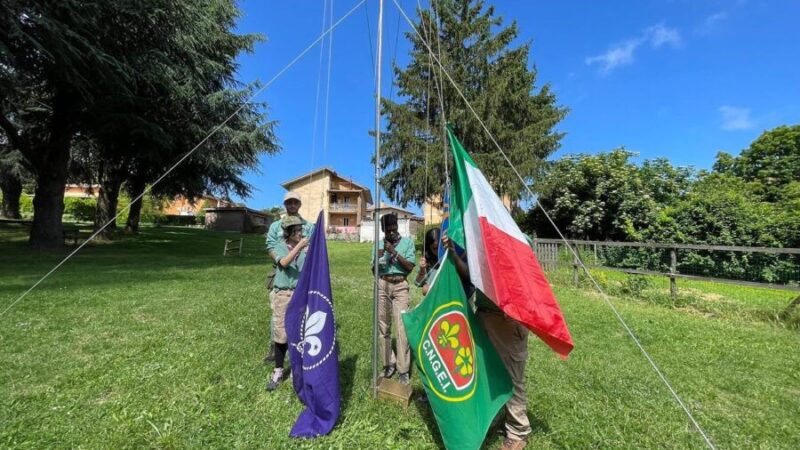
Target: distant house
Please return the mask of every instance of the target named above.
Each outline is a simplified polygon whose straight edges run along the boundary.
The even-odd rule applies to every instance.
[[[64,197],[67,198],[98,198],[100,190],[100,185],[78,184],[68,184],[65,186]]]
[[[163,206],[163,213],[168,216],[196,216],[202,211],[208,208],[222,208],[236,206],[233,202],[228,201],[207,195],[189,199],[181,195],[176,195],[167,203]]]
[[[245,233],[265,233],[273,220],[273,215],[254,210],[249,208],[232,206],[230,207],[208,208],[204,209],[205,215],[205,228],[214,231],[231,231]]]
[[[398,219],[414,219],[420,221],[423,219],[415,215],[414,212],[404,209],[400,207],[381,202],[381,205],[379,211],[381,217],[387,214],[393,214],[397,215]],[[368,217],[371,219],[374,210],[374,206],[367,207]]]
[[[378,213],[382,217],[387,214],[395,214],[398,218],[398,231],[402,237],[416,238],[417,233],[423,226],[423,219],[417,216],[411,211],[392,205],[381,202],[381,206]],[[374,242],[374,225],[372,221],[373,207],[367,209],[368,214],[367,219],[362,224],[360,231],[360,241],[365,242]],[[379,231],[380,239],[384,234]]]
[[[367,213],[367,205],[372,202],[371,190],[365,186],[339,174],[329,167],[323,167],[287,181],[281,184],[287,191],[295,191],[302,197],[302,205],[299,212],[301,216],[310,221],[315,221],[320,210],[324,211],[328,234],[341,234],[357,236],[359,232],[359,228]]]

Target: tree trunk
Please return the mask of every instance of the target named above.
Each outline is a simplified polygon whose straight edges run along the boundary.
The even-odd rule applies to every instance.
[[[48,127],[49,135],[47,139],[37,145],[20,149],[33,167],[37,183],[33,202],[34,216],[29,239],[29,244],[32,248],[42,250],[60,249],[64,246],[62,217],[64,209],[64,192],[66,184],[71,142],[73,132],[71,126],[75,120],[70,109],[71,102],[67,96],[56,95],[53,101],[53,115]]]
[[[143,198],[132,202],[130,206],[128,218],[126,225],[126,232],[138,233],[141,216],[142,204]],[[146,185],[145,181],[143,177],[134,176],[133,178],[129,180],[129,194],[132,200],[136,199],[138,197],[144,192]]]
[[[22,191],[22,183],[19,178],[11,174],[4,174],[0,180],[0,189],[2,192],[2,203],[0,206],[0,217],[3,217],[11,219],[21,219],[20,208],[20,199]]]
[[[111,222],[97,236],[102,239],[110,239],[116,229],[116,219],[118,200],[122,179],[118,171],[109,171],[105,165],[101,164],[99,169],[100,187],[97,203],[94,228],[95,231],[100,230],[106,223]]]
[[[66,187],[68,148],[66,152],[67,158],[63,158],[63,164],[53,158],[49,167],[37,167],[37,185],[33,201],[34,215],[29,241],[31,248],[43,250],[58,249],[63,247],[63,231],[62,216],[64,209],[64,191]]]

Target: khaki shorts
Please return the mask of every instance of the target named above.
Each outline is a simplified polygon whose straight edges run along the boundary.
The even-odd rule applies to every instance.
[[[274,334],[273,338],[274,342],[283,344],[288,342],[285,326],[285,317],[288,306],[293,294],[294,290],[274,290],[270,292],[270,306],[272,310],[272,317]]]

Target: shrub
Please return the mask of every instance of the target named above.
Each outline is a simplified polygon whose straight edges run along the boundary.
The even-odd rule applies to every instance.
[[[152,223],[159,225],[184,226],[189,226],[197,224],[197,217],[192,215],[193,216],[169,215],[161,215],[156,217],[155,221]]]
[[[622,284],[620,291],[622,294],[640,298],[644,296],[644,291],[652,287],[652,281],[645,276],[633,275],[628,275]]]
[[[68,197],[64,199],[64,214],[71,217],[76,221],[81,222],[90,222],[94,221],[96,210],[96,200],[93,198],[78,198]]]
[[[31,218],[33,215],[33,196],[24,194],[20,198],[20,213],[23,218]]]

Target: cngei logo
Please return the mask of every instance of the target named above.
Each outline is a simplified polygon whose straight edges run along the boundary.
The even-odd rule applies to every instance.
[[[452,301],[437,308],[425,328],[423,338],[419,344],[418,351],[424,372],[428,379],[428,384],[432,391],[440,398],[447,401],[458,402],[469,399],[474,393],[476,385],[475,345],[469,322],[464,312],[464,303],[457,301]]]

